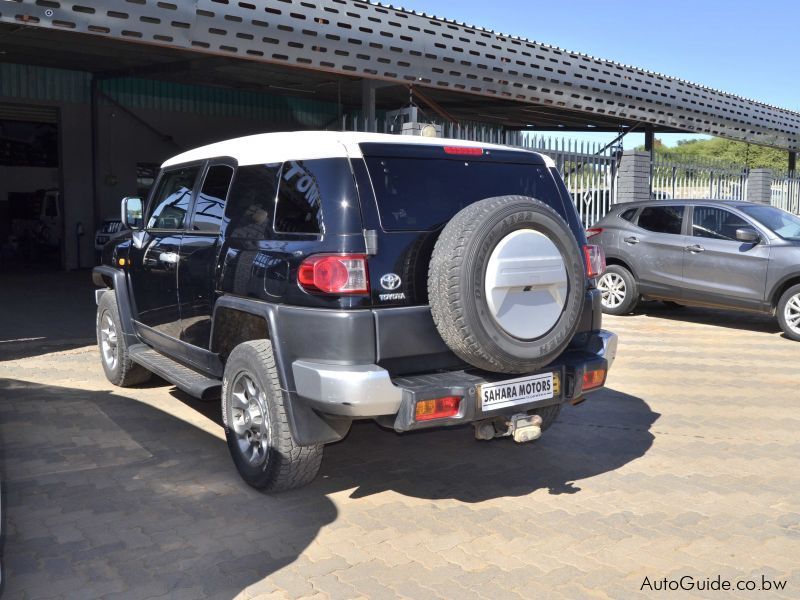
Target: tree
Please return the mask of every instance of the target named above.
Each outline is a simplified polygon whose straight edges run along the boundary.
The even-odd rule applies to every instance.
[[[654,152],[677,161],[701,161],[712,160],[739,166],[746,166],[750,168],[768,168],[775,172],[785,171],[788,166],[788,152],[779,149],[769,148],[721,138],[712,138],[697,140],[680,140],[675,147],[667,147],[656,138]]]

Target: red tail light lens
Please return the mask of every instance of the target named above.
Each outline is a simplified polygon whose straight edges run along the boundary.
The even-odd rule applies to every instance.
[[[606,268],[605,254],[602,247],[597,245],[585,245],[583,248],[586,266],[586,270],[588,278],[593,278],[601,276]]]
[[[452,155],[460,155],[479,156],[483,156],[483,149],[481,148],[471,147],[445,146],[443,151],[447,154]]]
[[[369,287],[367,265],[367,256],[359,254],[321,254],[308,257],[301,264],[298,271],[298,284],[308,292],[336,295],[369,294]]]
[[[434,399],[421,401],[417,402],[415,410],[415,417],[417,421],[425,421],[455,416],[459,413],[460,407],[461,397],[455,396],[450,396]]]
[[[600,234],[603,232],[603,228],[598,228],[594,227],[592,228],[588,228],[586,231],[586,235],[587,239],[592,238],[592,237]]]

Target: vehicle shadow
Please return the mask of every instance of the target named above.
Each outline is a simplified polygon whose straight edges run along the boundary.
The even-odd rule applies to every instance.
[[[355,422],[350,433],[342,442],[328,446],[318,482],[327,492],[355,488],[350,497],[358,498],[389,490],[411,497],[429,499],[453,499],[471,503],[506,497],[527,495],[541,489],[547,489],[550,494],[572,494],[582,490],[576,482],[614,470],[643,456],[652,445],[654,438],[650,428],[660,415],[652,411],[642,399],[606,388],[591,395],[589,400],[578,406],[565,406],[555,424],[535,443],[517,445],[509,439],[475,441],[472,426],[398,434],[382,429],[372,422]]]
[[[192,590],[198,595],[230,597],[298,559],[322,528],[336,521],[339,511],[327,495],[348,490],[353,500],[386,491],[423,499],[452,499],[470,503],[547,491],[552,494],[580,493],[580,481],[615,470],[644,455],[654,442],[650,427],[659,417],[643,400],[614,390],[601,390],[579,407],[566,407],[553,427],[535,444],[516,445],[509,440],[475,442],[470,427],[398,435],[368,422],[357,423],[344,441],[328,446],[320,475],[309,487],[274,496],[260,494],[240,481],[221,438],[129,396],[8,380],[0,382],[0,423],[6,511],[4,578],[7,597],[51,591],[70,597],[96,597],[122,589],[131,597],[154,596]],[[174,397],[218,422],[219,404],[199,402],[173,390]]]
[[[148,405],[117,394],[35,384],[16,380],[0,380],[0,426],[5,520],[2,533],[4,598],[51,596],[93,598],[120,591],[124,597],[174,596],[184,592],[194,597],[233,597],[241,590],[295,561],[323,527],[337,519],[337,508],[319,489],[304,489],[270,497],[248,487],[238,477],[224,442],[218,437]]]
[[[740,330],[769,333],[782,333],[775,317],[756,313],[711,308],[683,306],[674,307],[655,301],[653,302],[641,302],[633,314],[641,314],[651,317],[675,321],[681,321]]]

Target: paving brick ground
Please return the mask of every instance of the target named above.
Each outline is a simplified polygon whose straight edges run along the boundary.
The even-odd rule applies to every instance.
[[[47,278],[6,280],[0,292],[0,423],[3,464],[4,598],[398,598],[630,598],[662,595],[641,586],[643,582],[686,576],[762,582],[761,578],[789,580],[784,592],[752,592],[749,597],[800,597],[800,372],[800,345],[784,339],[771,319],[695,309],[670,309],[654,303],[633,316],[605,320],[621,337],[618,360],[605,390],[578,407],[568,407],[551,430],[535,444],[516,446],[511,441],[475,442],[469,428],[397,436],[370,423],[357,424],[344,442],[328,447],[319,479],[307,488],[271,498],[241,484],[223,443],[217,405],[196,402],[161,382],[123,391],[105,382],[95,348],[85,342],[94,334],[88,275],[58,276],[59,292],[48,292]],[[26,289],[24,303],[5,292]],[[729,597],[718,592],[693,593],[692,597]]]

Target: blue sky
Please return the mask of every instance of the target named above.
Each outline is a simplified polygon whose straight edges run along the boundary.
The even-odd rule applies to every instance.
[[[397,4],[405,8],[448,18],[658,72],[800,112],[800,46],[797,29],[800,18],[800,2],[793,0],[694,0],[674,0],[668,2],[564,0],[547,2],[535,0],[402,0]],[[678,134],[674,136],[660,136],[667,144],[688,136]],[[642,143],[642,137],[632,135],[626,147]]]

